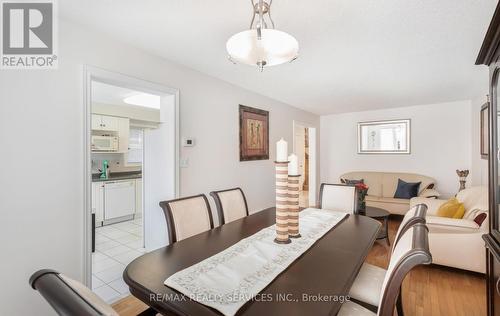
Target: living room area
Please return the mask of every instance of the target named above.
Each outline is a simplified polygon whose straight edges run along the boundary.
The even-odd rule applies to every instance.
[[[486,150],[488,141],[486,132],[488,99],[486,95],[471,100],[328,115],[321,117],[321,183],[356,185],[365,184],[357,190],[367,195],[360,198],[358,208],[364,202],[366,215],[379,220],[383,223],[381,233],[366,262],[385,269],[397,229],[407,217],[408,210],[420,204],[426,205],[427,210],[426,222],[429,230],[429,243],[433,264],[412,271],[404,284],[402,292],[405,311],[412,315],[424,314],[475,315],[486,314],[485,302],[486,298],[485,260],[483,235],[488,233],[488,163]],[[377,270],[364,276],[373,281],[377,279]],[[379,299],[371,297],[372,305]],[[463,300],[451,299],[462,296]]]

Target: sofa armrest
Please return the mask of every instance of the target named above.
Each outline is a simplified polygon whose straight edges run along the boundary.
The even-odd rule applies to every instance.
[[[440,195],[441,194],[437,191],[433,189],[424,189],[419,195],[419,197],[430,198],[438,198]]]
[[[432,226],[437,227],[444,229],[448,228],[452,230],[466,230],[478,231],[480,227],[475,221],[466,219],[457,219],[444,217],[434,216],[426,216],[426,224],[431,228]]]
[[[431,198],[419,197],[415,197],[410,200],[410,208],[419,204],[423,204],[427,206],[427,215],[435,215],[440,206],[444,203],[448,201],[446,200]]]

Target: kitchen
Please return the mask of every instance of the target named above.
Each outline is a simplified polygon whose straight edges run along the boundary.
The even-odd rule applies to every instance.
[[[92,82],[91,130],[92,202],[92,290],[106,301],[111,302],[128,295],[128,288],[123,281],[122,274],[125,267],[128,263],[145,252],[144,241],[143,191],[144,131],[158,128],[160,116],[160,96],[149,94],[99,82]]]

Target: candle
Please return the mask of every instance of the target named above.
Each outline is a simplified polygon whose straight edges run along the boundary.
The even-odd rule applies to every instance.
[[[276,161],[279,162],[286,162],[288,157],[288,153],[287,142],[282,138],[277,142],[276,147]]]
[[[293,154],[291,154],[288,158],[289,163],[288,174],[291,175],[299,175],[298,160],[298,159],[297,155]]]

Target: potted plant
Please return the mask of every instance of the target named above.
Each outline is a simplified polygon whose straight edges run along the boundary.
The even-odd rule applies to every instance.
[[[358,192],[358,211],[363,212],[367,211],[366,210],[366,203],[365,199],[369,188],[365,183],[361,182],[355,184],[356,189]]]

